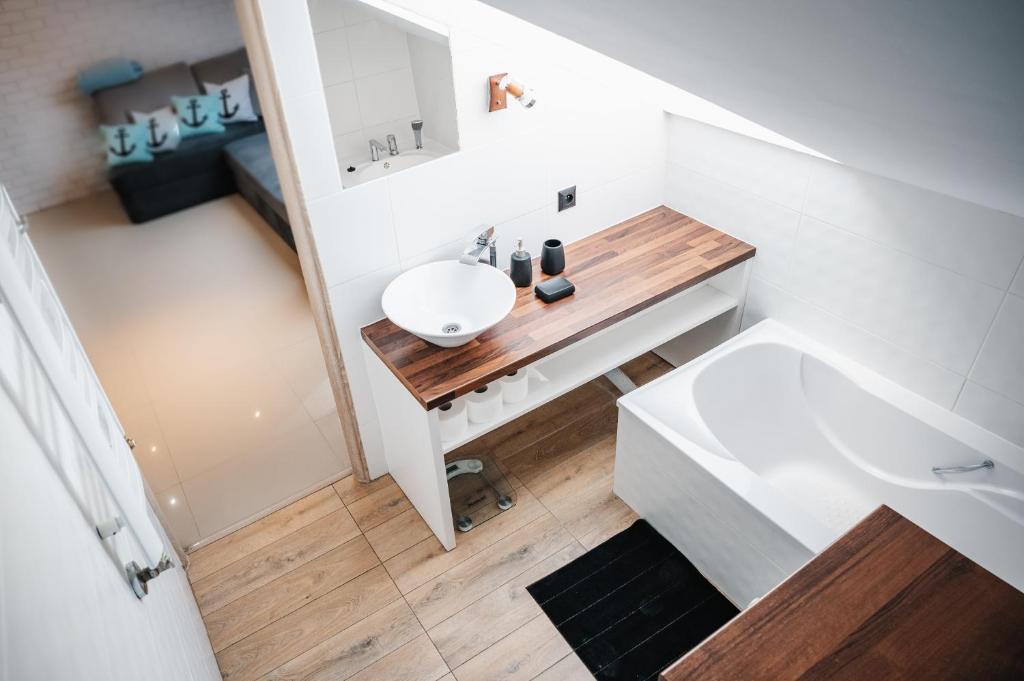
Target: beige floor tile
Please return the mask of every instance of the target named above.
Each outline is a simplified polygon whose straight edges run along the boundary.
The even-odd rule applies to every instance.
[[[347,679],[383,658],[423,634],[423,630],[413,613],[402,599],[398,599],[380,610],[317,645],[286,663],[265,677],[266,681],[334,681]],[[392,677],[378,677],[383,681]]]
[[[421,635],[351,677],[351,681],[436,681],[442,677],[450,677],[449,670],[427,635]]]
[[[170,449],[161,429],[152,406],[148,401],[141,401],[121,408],[117,413],[125,434],[135,442],[136,446],[132,453],[151,489],[160,492],[181,483]]]
[[[390,604],[400,599],[400,595],[383,568],[377,567],[252,634],[217,654],[217,661],[225,681],[247,681],[261,677]]]
[[[534,567],[516,577],[429,630],[428,633],[447,664],[455,669],[493,644],[529,622],[543,612],[525,588],[583,554],[586,550],[577,542],[573,542]]]
[[[573,542],[573,538],[553,516],[545,516],[517,531],[406,595],[407,600],[425,627],[430,629],[505,583],[526,571]]]
[[[205,615],[204,620],[214,649],[218,652],[291,613],[379,565],[378,561],[363,537],[359,536],[343,545],[260,587],[216,610]]]
[[[210,536],[258,515],[282,500],[302,493],[324,483],[337,473],[337,465],[333,455],[314,423],[309,422],[295,430],[273,439],[196,477],[183,481],[182,485],[202,535]]]
[[[429,537],[386,561],[385,565],[402,592],[406,594],[487,548],[519,529],[548,514],[546,510],[528,490],[520,490],[515,507],[487,521],[470,532],[458,536],[456,548],[447,552],[435,537]]]
[[[175,485],[160,492],[154,492],[168,526],[168,530],[175,540],[185,546],[199,540],[200,534],[195,522],[194,516],[188,505],[187,499],[180,485]]]
[[[351,463],[338,414],[333,412],[319,418],[315,422],[342,470],[351,470]]]
[[[361,483],[356,480],[354,476],[350,475],[335,483],[334,488],[344,503],[349,505],[368,495],[394,484],[394,482],[390,475],[386,474],[368,483]]]
[[[275,353],[280,371],[311,418],[316,420],[336,412],[333,394],[327,374],[321,345],[317,336],[312,336],[294,345],[286,347]]]
[[[530,622],[453,671],[458,681],[527,681],[542,673],[570,653],[571,649],[545,615],[539,615]]]
[[[432,537],[432,533],[415,508],[410,508],[398,515],[365,532],[366,537],[382,561],[389,559],[425,539]]]
[[[237,561],[225,568],[192,583],[194,594],[202,614],[208,614],[271,582],[359,536],[359,531],[347,510],[342,508]]]
[[[233,563],[344,507],[342,502],[330,485],[229,535],[190,554],[189,577],[193,583]]]
[[[398,515],[411,508],[411,504],[397,484],[390,484],[356,501],[346,504],[361,530],[365,532]]]
[[[314,424],[285,379],[275,370],[263,366],[268,359],[261,357],[225,370],[213,371],[202,379],[209,384],[202,387],[195,386],[161,395],[152,403],[174,458],[175,466],[182,480],[192,479],[239,455],[258,449],[269,441],[279,439],[300,428]]]
[[[32,215],[32,239],[108,395],[130,435],[169,456],[170,462],[136,453],[150,486],[159,493],[181,482],[187,494],[197,492],[187,483],[229,461],[252,454],[248,468],[268,467],[255,478],[277,476],[278,460],[260,455],[267,441],[305,426],[326,431],[319,437],[332,454],[332,476],[348,469],[347,457],[339,448],[327,421],[314,423],[327,412],[326,370],[312,361],[316,335],[297,258],[240,196],[233,195],[153,220],[142,227],[130,223],[110,191]],[[244,509],[224,506],[235,499],[231,477],[212,477],[205,482],[220,485],[225,498],[216,507],[199,500],[189,506],[200,538],[210,537],[229,518],[240,519],[252,515],[254,499],[267,509],[299,490],[287,484],[267,489],[265,494],[246,493]],[[132,408],[152,403],[160,436],[152,426]],[[298,365],[279,361],[285,349],[292,350]],[[196,532],[181,532],[183,543],[190,543]]]

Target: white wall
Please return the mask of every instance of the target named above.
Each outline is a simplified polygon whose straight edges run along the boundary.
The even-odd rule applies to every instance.
[[[136,59],[148,70],[179,61],[193,62],[237,48],[242,42],[231,0],[156,0],[144,3],[126,0],[7,0],[0,4],[0,179],[8,188],[16,205],[25,214],[106,188],[104,160],[91,99],[78,91],[74,83],[79,70],[103,59],[116,56]]]
[[[423,138],[435,140],[445,147],[454,150],[459,148],[456,110],[454,100],[454,85],[452,73],[451,54],[447,41],[444,41],[410,33],[407,38],[414,83],[421,116],[424,121]]]
[[[308,0],[313,25],[319,66],[326,97],[331,128],[339,164],[342,168],[369,161],[368,140],[372,138],[384,143],[387,133],[396,135],[400,150],[413,149],[414,141],[410,121],[421,117],[406,33],[395,25],[381,20],[362,4],[353,0]]]
[[[641,3],[610,0],[484,0],[493,5],[616,58],[786,138],[849,165],[1024,216],[1024,134],[1020,113],[1024,107],[1024,43],[1021,39],[1024,5],[1018,0],[900,0],[791,0],[785,3],[744,0],[647,0]]]
[[[448,3],[403,0],[396,5],[449,27],[462,152],[342,193],[339,182],[312,171],[325,163],[314,142],[330,135],[317,82],[304,81],[293,38],[291,53],[276,58],[290,131],[302,129],[298,169],[321,260],[372,474],[383,472],[379,429],[363,363],[359,327],[382,317],[378,298],[389,281],[404,269],[428,260],[455,256],[479,223],[498,225],[501,260],[506,261],[512,237],[524,236],[533,254],[547,235],[572,241],[662,202],[759,246],[744,323],[771,315],[833,346],[925,396],[1019,442],[1024,442],[1024,370],[1018,349],[1024,342],[1024,272],[1024,222],[1019,217],[684,119],[662,114],[677,98],[660,83],[620,63],[471,0]],[[527,111],[512,103],[507,111],[491,114],[486,111],[486,76],[507,70],[538,91],[538,106]],[[577,183],[580,206],[560,215],[554,210],[556,190]],[[283,0],[262,0],[277,22],[288,16]],[[302,30],[301,19],[291,17],[290,36]]]
[[[471,0],[441,3],[410,0],[395,4],[450,34],[461,151],[383,179],[342,190],[338,173],[330,173],[322,142],[331,136],[321,83],[307,72],[314,48],[307,17],[288,0],[261,0],[261,6],[304,200],[312,224],[371,473],[377,476],[385,470],[378,422],[363,359],[359,327],[383,317],[379,299],[387,283],[402,270],[428,260],[451,257],[465,247],[481,224],[497,225],[501,263],[507,262],[513,238],[523,236],[528,250],[537,255],[543,238],[557,237],[570,242],[659,204],[662,200],[664,120],[660,105],[635,83],[633,70]],[[487,76],[508,71],[537,91],[538,105],[527,111],[513,101],[505,112],[487,112]],[[556,212],[557,189],[577,184],[578,206],[560,214]],[[618,85],[619,98],[594,97],[601,84]]]
[[[770,316],[809,334],[896,381],[1024,446],[1024,218],[876,176],[682,118],[670,115],[668,161],[666,167],[666,204],[758,246],[745,312],[744,327]]]
[[[0,430],[3,448],[0,457],[0,677],[6,681],[54,681],[68,679],[100,679],[114,681],[216,681],[221,677],[184,570],[177,566],[150,583],[150,595],[138,600],[121,573],[124,553],[115,548],[108,551],[59,478],[32,431],[24,421],[12,399],[20,399],[37,427],[46,427],[42,436],[69,472],[82,457],[70,435],[71,428],[54,398],[25,359],[28,355],[25,347],[12,347],[12,325],[5,306],[0,306],[0,342],[11,358],[22,357],[21,370],[11,373],[23,382],[24,394],[31,393],[31,399],[16,398],[0,387]],[[113,510],[95,478],[84,466],[74,482],[92,518],[109,518]],[[123,533],[107,541],[116,548]]]

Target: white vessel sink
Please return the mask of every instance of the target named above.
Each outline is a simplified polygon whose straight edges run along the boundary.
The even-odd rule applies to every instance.
[[[484,264],[470,265],[453,260],[425,264],[404,272],[389,284],[382,296],[382,306],[387,318],[403,329],[429,342],[442,347],[456,347],[467,343],[505,318],[513,308],[517,292],[511,280],[502,270]]]

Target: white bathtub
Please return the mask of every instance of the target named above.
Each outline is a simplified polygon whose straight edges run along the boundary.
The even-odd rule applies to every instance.
[[[879,505],[885,503],[1014,586],[1024,591],[1024,450],[1000,438],[772,320],[768,319],[658,380],[620,398],[614,491],[682,551],[740,607],[763,595]],[[931,467],[973,464],[989,459],[995,468],[936,476]]]

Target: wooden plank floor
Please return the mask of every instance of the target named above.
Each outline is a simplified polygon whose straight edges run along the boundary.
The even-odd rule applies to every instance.
[[[486,453],[497,459],[517,491],[518,505],[459,537],[457,549],[446,553],[388,475],[365,486],[347,478],[191,554],[189,576],[224,679],[407,681],[569,681],[592,678],[528,594],[526,587],[631,524],[636,515],[612,493],[617,392],[605,379],[598,379],[450,454],[450,459]],[[672,368],[651,353],[623,367],[636,383],[643,384]]]

